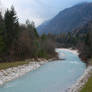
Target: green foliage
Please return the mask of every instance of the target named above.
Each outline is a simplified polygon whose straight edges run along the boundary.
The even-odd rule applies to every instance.
[[[18,61],[14,62],[4,62],[0,63],[0,71],[2,69],[6,69],[12,67],[16,67],[20,65],[28,64],[30,62],[21,61]]]
[[[34,34],[36,38],[39,38],[39,36],[37,32],[36,28],[34,28]]]
[[[18,19],[16,15],[15,11],[13,7],[11,7],[11,10],[6,9],[8,10],[6,11],[4,16],[5,28],[5,32],[4,33],[6,45],[9,47],[11,47],[11,46],[13,42],[13,41],[17,38],[18,34],[19,29],[18,31],[19,28]]]
[[[48,56],[47,57],[48,54],[44,51],[46,50],[40,49],[38,53],[38,57],[47,58]]]
[[[61,47],[65,47],[72,48],[70,47],[79,49],[80,53],[80,55],[79,56],[85,61],[89,60],[92,56],[92,21],[91,21],[89,22],[83,26],[78,28],[72,32],[70,33],[71,32],[64,34],[66,33],[63,33],[59,35],[58,35],[55,37],[56,41],[57,42],[61,44],[60,48]]]
[[[19,24],[18,19],[18,18],[15,11],[13,5],[10,10],[8,8],[6,11],[4,15],[4,19],[0,14],[0,56],[1,56],[0,60],[7,61],[23,60],[29,58],[48,58],[49,56],[56,55],[54,51],[55,47],[52,43],[53,41],[48,40],[48,36],[44,35],[41,37],[39,36],[35,27],[35,26],[34,22],[30,22],[28,19],[26,22],[26,24],[22,25]]]
[[[0,36],[0,53],[1,55],[4,51],[5,49],[5,44],[2,36]]]
[[[46,40],[47,38],[47,37],[44,33],[41,37],[42,40]]]
[[[2,16],[0,12],[0,55],[1,57],[4,52],[5,48],[4,35],[5,28],[4,27],[4,21]]]
[[[88,81],[85,85],[84,88],[79,92],[92,92],[92,76],[91,76]]]

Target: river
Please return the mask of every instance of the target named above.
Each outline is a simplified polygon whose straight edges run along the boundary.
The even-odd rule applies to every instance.
[[[0,92],[66,92],[67,89],[73,85],[84,72],[85,68],[86,70],[86,65],[81,61],[77,55],[72,53],[73,52],[69,52],[64,50],[57,49],[58,54],[59,52],[59,57],[65,59],[63,60],[59,60],[51,62],[48,63],[43,65],[38,69],[31,72],[30,72],[24,76],[13,81],[6,83],[4,86],[0,87]]]

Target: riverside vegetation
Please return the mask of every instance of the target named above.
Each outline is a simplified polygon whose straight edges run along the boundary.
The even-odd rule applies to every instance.
[[[78,49],[79,53],[79,57],[87,64],[91,64],[92,62],[90,59],[92,58],[92,21],[91,19],[88,23],[85,24],[81,24],[83,25],[75,29],[71,32],[66,33],[62,33],[58,35],[48,34],[48,38],[53,38],[51,39],[55,40],[56,44],[57,47],[64,48],[69,48]]]
[[[16,14],[16,12],[13,6],[12,5],[11,9],[7,9],[4,14],[3,16],[1,12],[0,13],[0,63],[2,63],[2,67],[1,65],[0,68],[1,69],[5,67],[3,65],[8,68],[8,67],[9,66],[13,66],[14,63],[14,67],[17,64],[23,64],[26,62],[23,60],[32,58],[36,59],[40,58],[44,58],[48,59],[53,57],[57,55],[56,54],[54,50],[55,50],[55,45],[53,41],[51,40],[53,39],[49,39],[45,36],[41,36],[41,37],[39,36],[35,27],[35,26],[34,22],[30,22],[27,18],[27,20],[25,24],[20,24],[18,20],[18,18]],[[22,63],[17,63],[14,61],[18,61]],[[9,62],[13,62],[13,63],[9,63]],[[8,62],[7,64],[5,63]],[[6,65],[8,64],[8,66]]]
[[[92,92],[92,73],[89,75],[91,75],[88,80],[88,81],[81,90],[80,92]],[[92,62],[92,59],[89,61]],[[90,64],[91,66],[92,64],[92,63]]]
[[[92,75],[88,80],[89,81],[85,84],[84,88],[79,92],[92,92]]]

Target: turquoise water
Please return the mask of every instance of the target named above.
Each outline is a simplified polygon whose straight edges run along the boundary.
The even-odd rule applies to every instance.
[[[64,59],[65,57],[65,60],[60,61],[60,60],[52,62],[50,62],[42,66],[38,69],[32,72],[30,72],[24,76],[18,79],[11,82],[5,84],[4,86],[0,87],[0,92],[66,92],[66,89],[72,86],[72,84],[76,82],[76,81],[83,73],[86,67],[85,64],[80,61],[79,57],[75,55],[70,52],[62,50],[63,51],[59,50],[58,51],[60,58],[62,55]],[[61,54],[63,53],[64,55]]]

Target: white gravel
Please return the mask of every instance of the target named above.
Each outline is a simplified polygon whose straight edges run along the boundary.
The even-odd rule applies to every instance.
[[[55,50],[57,51],[55,52],[58,52],[58,50],[62,50],[70,52],[74,54],[79,55],[79,54],[78,50],[73,49],[75,50],[72,49],[72,48],[65,49],[67,48],[60,48]]]
[[[49,61],[42,61],[40,62],[31,62],[28,64],[23,65],[16,67],[14,67],[3,70],[0,71],[0,85],[3,85],[5,83],[18,78],[24,75],[29,72],[34,70],[38,68],[42,65],[48,62]]]

